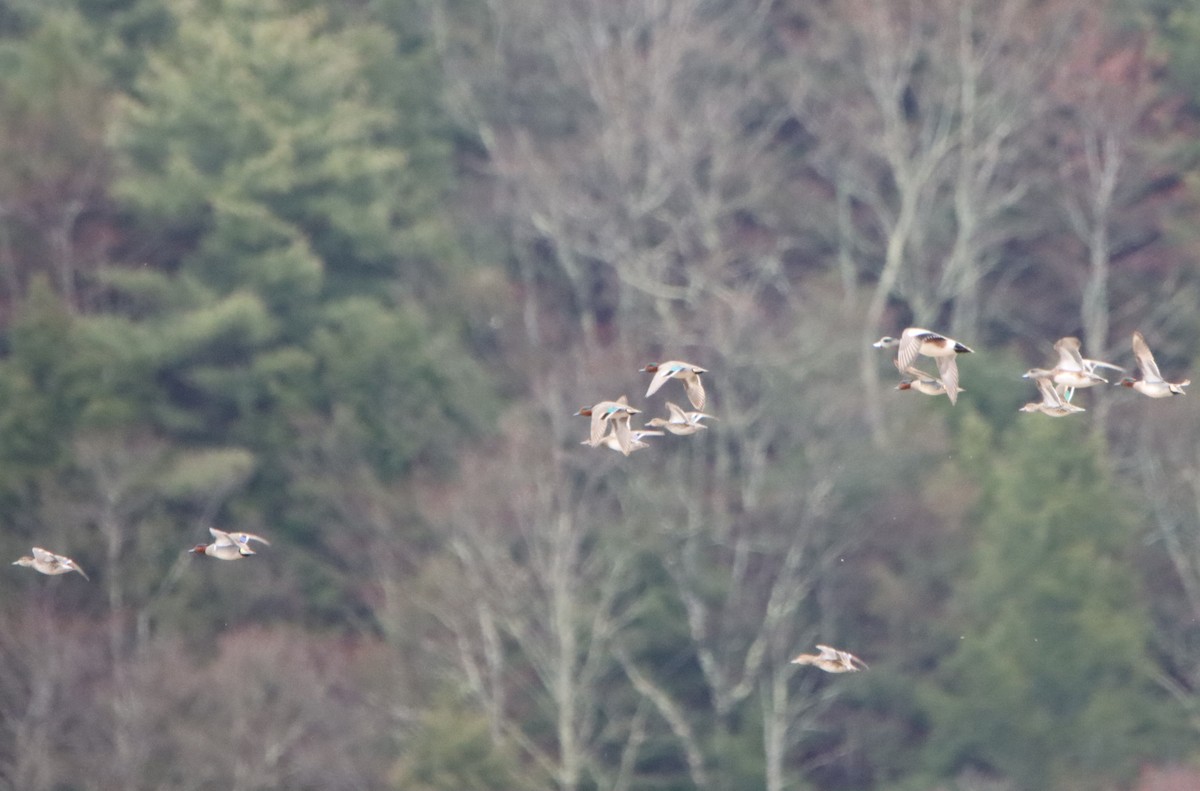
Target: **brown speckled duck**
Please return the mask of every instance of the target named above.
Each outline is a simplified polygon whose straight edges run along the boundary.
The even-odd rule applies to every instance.
[[[806,665],[813,665],[827,672],[834,673],[857,672],[868,668],[867,664],[853,654],[827,646],[818,644],[816,647],[820,654],[801,654],[791,660],[791,663]]]
[[[1054,383],[1050,371],[1045,371],[1043,376],[1030,376],[1029,372],[1025,375],[1034,379],[1042,396],[1042,402],[1029,402],[1018,410],[1022,412],[1040,412],[1051,417],[1063,417],[1070,414],[1086,411],[1083,407],[1072,404],[1065,400],[1063,394]]]
[[[90,578],[75,561],[68,557],[56,554],[39,547],[32,547],[32,556],[23,556],[11,564],[26,567],[31,567],[42,574],[51,575],[60,575],[74,571],[83,576],[86,580]]]
[[[647,425],[656,428],[661,428],[673,434],[683,436],[694,434],[709,427],[700,422],[704,419],[716,419],[711,415],[697,411],[686,411],[677,405],[668,401],[666,405],[669,411],[669,418],[657,417],[647,421]]]

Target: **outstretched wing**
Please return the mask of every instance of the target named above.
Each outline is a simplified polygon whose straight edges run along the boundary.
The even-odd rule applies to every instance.
[[[843,661],[853,670],[865,670],[870,668],[863,660],[848,652],[841,652],[843,656]]]
[[[689,421],[683,409],[673,402],[667,401],[666,405],[669,411],[669,422],[683,424],[687,424]]]
[[[816,647],[820,653],[820,657],[818,658],[838,661],[840,657],[838,649],[825,645],[817,644]]]
[[[255,534],[243,532],[229,533],[229,536],[238,544],[243,546],[252,540],[263,544],[269,546],[270,542],[264,538]]]
[[[1054,407],[1062,407],[1065,403],[1062,395],[1054,384],[1051,378],[1039,378],[1034,379],[1041,395],[1043,404]]]
[[[230,546],[240,546],[231,534],[210,526],[209,531],[213,537],[215,546],[219,547]]]
[[[590,423],[589,444],[594,447],[600,444],[603,440],[607,427],[607,421],[608,415],[600,409],[593,407]]]
[[[690,402],[695,409],[700,410],[704,407],[706,400],[706,395],[700,375],[693,371],[684,378],[685,390]]]
[[[664,364],[658,366],[646,392],[646,397],[649,397],[662,387],[665,382],[669,379],[675,370]]]
[[[1064,370],[1075,371],[1085,371],[1084,364],[1081,354],[1081,343],[1078,338],[1067,336],[1059,339],[1054,345],[1055,350],[1059,353],[1059,362],[1058,367]]]
[[[613,430],[619,449],[624,455],[628,456],[634,448],[634,441],[630,426],[630,417],[628,413],[613,414],[610,421],[613,425]]]
[[[82,575],[86,580],[90,581],[90,578],[74,560],[64,557],[62,560],[64,566]]]
[[[1138,364],[1143,373],[1143,379],[1148,382],[1163,382],[1162,378],[1155,360],[1145,340],[1140,331],[1134,331],[1132,338],[1132,348]]]
[[[1083,362],[1086,370],[1090,373],[1094,373],[1096,368],[1105,368],[1121,372],[1125,372],[1126,368],[1120,366],[1102,361],[1088,359],[1084,359]]]
[[[32,547],[32,553],[35,559],[45,562],[54,563],[58,561],[59,556],[40,547]]]
[[[941,381],[948,397],[952,405],[956,404],[959,387],[958,386],[958,369],[955,355],[936,357]]]
[[[920,350],[921,344],[930,334],[925,332],[911,333],[906,330],[902,335],[898,345],[896,365],[902,371],[907,371],[915,362]]]

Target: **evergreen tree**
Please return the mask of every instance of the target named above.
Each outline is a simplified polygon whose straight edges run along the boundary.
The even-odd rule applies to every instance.
[[[384,90],[386,67],[404,60],[391,34],[381,26],[326,12],[319,6],[297,10],[282,2],[229,1],[180,3],[176,38],[155,55],[119,117],[113,137],[123,167],[114,190],[128,207],[159,274],[120,273],[106,278],[119,309],[166,297],[155,309],[128,316],[161,342],[156,377],[177,409],[175,427],[200,438],[219,438],[275,456],[293,440],[298,420],[313,411],[329,416],[342,404],[357,418],[381,473],[392,476],[474,418],[463,405],[473,366],[458,345],[404,296],[420,288],[437,245],[451,246],[450,236],[427,233],[450,168],[432,166],[438,146],[420,146],[401,117],[396,88]],[[419,147],[423,153],[418,167],[409,152]],[[413,90],[413,101],[433,99]],[[261,473],[271,479],[269,461]]]
[[[409,158],[399,139],[396,109],[379,102],[366,65],[375,58],[389,58],[393,49],[390,35],[378,26],[357,26],[333,31],[321,10],[292,13],[282,3],[230,0],[220,3],[183,3],[176,39],[155,56],[136,88],[137,100],[126,104],[114,137],[127,165],[115,187],[152,237],[157,237],[165,250],[164,264],[179,264],[207,284],[224,292],[247,284],[260,290],[278,312],[301,321],[312,318],[308,310],[324,288],[337,293],[379,293],[382,280],[397,274],[404,255],[400,233]]]
[[[991,466],[981,469],[984,492],[978,510],[978,541],[971,570],[958,586],[960,645],[936,671],[925,696],[932,728],[926,754],[937,774],[973,769],[1009,776],[1023,788],[1094,788],[1101,778],[1129,777],[1141,760],[1169,757],[1179,713],[1152,684],[1146,651],[1149,623],[1129,555],[1135,526],[1105,463],[1104,449],[1081,422],[1032,419],[1021,422],[1007,433]],[[988,431],[977,424],[967,434]]]

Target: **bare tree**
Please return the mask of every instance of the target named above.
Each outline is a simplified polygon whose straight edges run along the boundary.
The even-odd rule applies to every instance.
[[[654,705],[680,744],[696,787],[722,787],[729,782],[708,741],[745,727],[746,708],[756,703],[762,729],[768,789],[787,788],[795,767],[793,749],[803,727],[820,707],[810,688],[795,681],[797,667],[787,662],[800,647],[835,636],[821,630],[834,619],[820,614],[817,591],[830,580],[831,559],[851,549],[866,533],[859,528],[834,528],[839,495],[840,445],[825,438],[851,435],[860,401],[847,397],[826,372],[842,364],[848,349],[811,329],[824,321],[815,296],[774,319],[749,295],[710,311],[712,345],[704,350],[712,366],[712,410],[719,419],[708,432],[654,448],[663,460],[635,479],[624,494],[625,510],[650,524],[662,567],[686,617],[689,654],[693,655],[706,685],[706,707],[673,691],[667,671],[629,649],[620,659],[636,690]],[[757,350],[750,360],[741,352],[748,347]],[[792,395],[801,389],[807,394],[803,402]]]
[[[782,203],[785,168],[777,140],[785,119],[760,71],[769,3],[740,0],[717,9],[704,2],[615,2],[588,0],[578,3],[489,4],[495,68],[520,85],[539,84],[547,71],[559,79],[555,104],[570,115],[559,123],[532,112],[520,117],[480,95],[488,89],[507,90],[452,58],[447,62],[459,110],[474,121],[486,146],[496,192],[502,195],[525,291],[550,275],[563,284],[586,337],[596,340],[599,324],[632,325],[646,317],[675,332],[692,330],[677,312],[700,309],[704,300],[752,280],[778,278],[779,254],[793,208]],[[752,237],[762,241],[748,259],[744,241]],[[534,322],[537,312],[527,309],[527,323]]]
[[[187,707],[187,723],[173,730],[178,739],[174,761],[181,788],[219,787],[242,791],[265,788],[306,787],[344,791],[373,787],[380,770],[367,748],[379,727],[382,708],[370,705],[362,696],[354,674],[355,644],[335,639],[324,640],[292,630],[251,628],[221,636],[215,660],[193,672],[180,703]]]
[[[93,701],[89,688],[90,678],[103,663],[100,624],[75,620],[53,608],[53,584],[50,590],[41,590],[27,599],[25,609],[6,612],[0,635],[0,764],[0,785],[6,788],[35,790],[56,788],[79,781],[78,773],[85,771],[84,763],[75,759],[82,732],[86,730],[86,711]],[[46,580],[36,580],[44,589]]]
[[[153,741],[146,738],[148,711],[155,708],[143,682],[149,664],[139,655],[151,646],[151,623],[161,596],[169,592],[186,558],[183,541],[170,555],[176,562],[163,570],[159,561],[172,539],[157,516],[166,502],[198,502],[207,517],[253,470],[253,457],[238,449],[183,452],[172,451],[165,441],[141,429],[87,432],[76,438],[73,470],[44,482],[52,495],[42,507],[41,518],[65,534],[78,537],[96,529],[102,540],[103,560],[92,570],[92,584],[103,586],[104,608],[99,621],[107,635],[107,659],[102,666],[110,674],[104,701],[109,705],[107,721],[96,720],[96,729],[108,739],[103,775],[115,784],[132,789],[144,786],[143,771],[153,760]]]
[[[528,759],[531,787],[549,782],[559,789],[577,789],[587,781],[615,787],[626,782],[631,758],[620,760],[617,773],[600,758],[601,746],[615,741],[626,756],[637,749],[643,714],[601,693],[605,674],[611,670],[611,643],[629,616],[625,590],[638,541],[627,533],[610,489],[625,477],[619,469],[623,457],[604,448],[580,448],[577,437],[586,435],[587,421],[570,416],[561,370],[539,382],[538,406],[527,406],[507,424],[496,447],[463,459],[462,480],[449,504],[431,505],[431,518],[445,530],[451,565],[435,567],[437,592],[430,607],[448,634],[446,649],[471,693],[488,715],[494,737]],[[539,736],[541,716],[532,713],[543,712],[547,737]]]
[[[878,359],[868,345],[881,334],[894,334],[898,328],[883,325],[890,307],[899,307],[919,326],[945,321],[953,331],[971,337],[985,318],[1004,314],[1000,300],[989,300],[985,314],[980,290],[995,281],[1004,263],[1011,278],[1014,268],[1004,257],[1005,248],[1041,230],[1020,207],[1043,192],[1039,130],[1048,105],[1040,92],[1070,27],[1061,2],[1051,11],[1022,0],[996,3],[858,0],[834,5],[814,16],[810,30],[795,44],[788,95],[798,117],[812,130],[818,141],[810,160],[837,193],[838,259],[843,281],[862,291],[860,377],[867,395],[867,415],[877,441],[884,439]],[[1029,24],[1031,14],[1044,24]]]
[[[1024,0],[990,3],[971,1],[958,4],[954,48],[946,53],[953,66],[953,79],[957,86],[957,141],[948,190],[954,223],[953,241],[934,287],[937,298],[952,301],[951,332],[975,338],[983,318],[990,318],[1004,308],[984,314],[981,293],[1003,264],[1011,271],[1013,262],[1004,260],[1004,250],[1041,232],[1041,223],[1023,210],[1047,186],[1043,169],[1038,167],[1039,130],[1050,105],[1041,89],[1055,65],[1058,52],[1072,35],[1073,4],[1060,2],[1039,10]],[[941,12],[953,13],[953,4]]]
[[[1147,43],[1139,38],[1123,41],[1116,38],[1095,12],[1085,15],[1081,31],[1053,84],[1054,98],[1061,103],[1056,130],[1062,141],[1060,156],[1061,200],[1068,228],[1083,246],[1087,264],[1076,280],[1081,281],[1080,314],[1086,346],[1098,354],[1107,353],[1112,306],[1110,280],[1114,257],[1145,240],[1144,233],[1127,208],[1144,194],[1148,184],[1156,177],[1154,161],[1147,139],[1154,128],[1153,113],[1163,102],[1151,77],[1152,64],[1145,50]]]

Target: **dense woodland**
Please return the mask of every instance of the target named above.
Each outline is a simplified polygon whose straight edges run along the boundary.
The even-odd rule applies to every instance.
[[[1087,355],[1132,367],[1131,332],[1143,331],[1168,379],[1200,376],[1200,0],[2,0],[0,29],[0,550],[10,560],[38,545],[75,557],[92,579],[0,565],[0,789],[38,790],[766,791],[1179,791],[1200,780],[1200,394],[1157,401],[1114,386],[1079,392],[1087,412],[1059,420],[1016,412],[1036,395],[1022,371],[1052,362],[1055,338],[1077,334]],[[683,397],[674,383],[648,399],[642,366],[666,357],[706,366],[711,429],[629,455],[579,445],[588,432],[578,407],[625,394],[650,418]],[[958,403],[893,390],[897,372],[871,341],[911,325],[934,327],[966,343]],[[255,558],[229,563],[186,553],[214,526],[268,536]],[[788,662],[820,641],[853,650],[871,669],[839,677]]]

